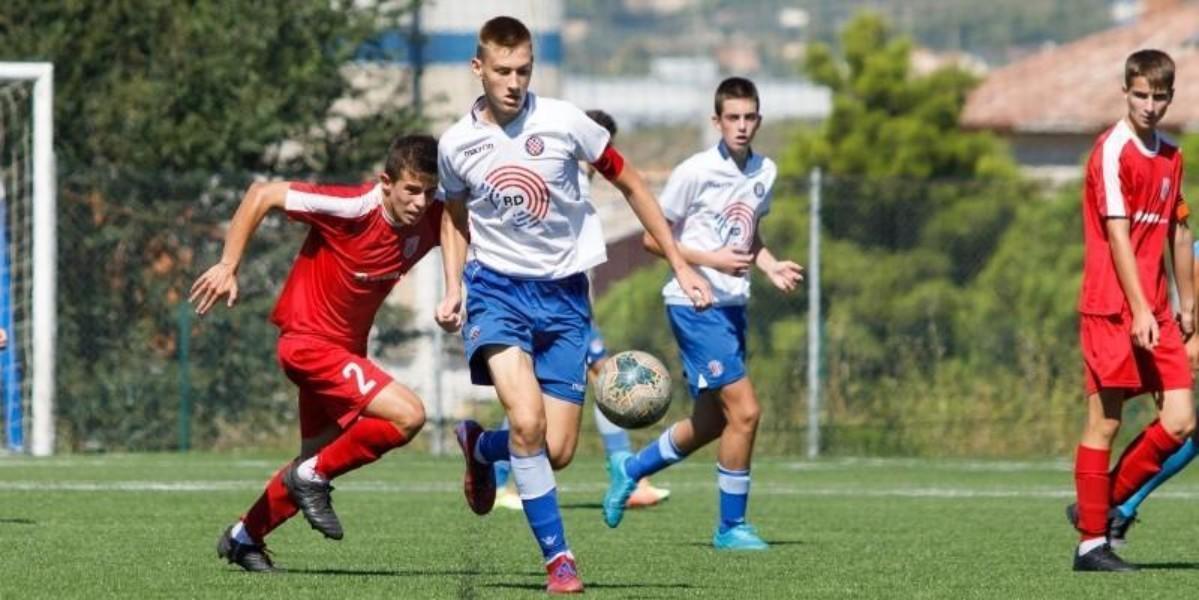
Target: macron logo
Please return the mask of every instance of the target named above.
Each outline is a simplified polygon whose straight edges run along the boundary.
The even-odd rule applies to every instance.
[[[470,157],[494,149],[494,143],[485,143],[467,149],[462,152],[465,157]]]

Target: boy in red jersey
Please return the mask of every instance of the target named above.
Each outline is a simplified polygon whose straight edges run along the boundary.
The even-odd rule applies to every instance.
[[[1192,237],[1185,221],[1189,211],[1181,195],[1182,158],[1177,145],[1155,130],[1173,98],[1174,63],[1164,52],[1143,49],[1127,57],[1125,71],[1126,116],[1098,138],[1087,163],[1083,208],[1085,266],[1079,305],[1088,417],[1076,456],[1077,524],[1082,538],[1074,556],[1074,571],[1123,571],[1136,570],[1113,552],[1107,538],[1110,506],[1121,503],[1161,469],[1162,464],[1194,430],[1195,416],[1191,394],[1192,377],[1183,343],[1194,333],[1195,305],[1190,256]],[[1123,401],[1146,392],[1153,394],[1159,416],[1126,449],[1109,475],[1110,447],[1120,425]],[[1179,300],[1179,315],[1171,315],[1163,248],[1169,241]]]
[[[255,183],[248,189],[230,225],[220,261],[196,280],[189,299],[202,316],[224,296],[231,308],[238,298],[237,272],[249,239],[270,209],[282,210],[291,218],[311,226],[270,319],[280,328],[277,357],[286,375],[299,387],[300,456],[282,467],[247,513],[221,535],[216,548],[219,556],[249,571],[270,571],[275,568],[265,552],[264,537],[301,509],[312,527],[331,539],[341,539],[344,533],[331,505],[329,480],[376,460],[383,454],[410,441],[424,425],[424,407],[419,397],[366,358],[367,337],[376,312],[397,281],[439,241],[442,204],[433,200],[437,187],[437,142],[429,135],[409,135],[393,140],[384,170],[376,181],[356,186],[326,186],[291,182]]]

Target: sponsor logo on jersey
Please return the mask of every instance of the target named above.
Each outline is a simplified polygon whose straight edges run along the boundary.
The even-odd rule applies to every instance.
[[[700,190],[700,194],[709,189],[721,189],[733,186],[733,182],[723,181],[706,181],[701,185]]]
[[[490,172],[485,178],[484,184],[485,198],[492,204],[496,210],[505,216],[511,214],[511,222],[520,227],[530,226],[544,219],[548,215],[550,204],[550,194],[547,185],[541,175],[530,169],[515,165],[504,165]]]
[[[717,230],[724,246],[734,246],[748,249],[752,242],[756,221],[754,209],[748,204],[738,200],[728,204],[716,219]]]
[[[545,151],[545,145],[543,139],[537,135],[530,135],[525,141],[525,149],[530,156],[539,156]]]
[[[494,149],[494,144],[489,142],[487,143],[483,143],[463,150],[463,155],[466,157],[470,157]]]

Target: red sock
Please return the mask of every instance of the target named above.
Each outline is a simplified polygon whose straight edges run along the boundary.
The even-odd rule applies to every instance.
[[[389,421],[382,419],[362,416],[339,436],[317,453],[315,471],[324,478],[330,479],[375,461],[389,450],[403,445],[409,440]]]
[[[1078,506],[1078,527],[1083,539],[1099,537],[1106,535],[1107,514],[1109,509],[1110,480],[1108,472],[1108,466],[1110,458],[1110,450],[1091,448],[1079,444],[1077,450],[1075,468],[1075,478]]]
[[[1162,463],[1182,445],[1182,440],[1175,439],[1164,429],[1158,421],[1153,421],[1126,449],[1111,475],[1112,485],[1111,500],[1114,505],[1122,504],[1146,482],[1160,471]]]
[[[292,463],[288,463],[274,475],[267,485],[263,493],[249,510],[242,518],[247,533],[256,541],[261,543],[268,534],[296,513],[299,509],[290,499],[282,480],[283,472],[290,467]]]

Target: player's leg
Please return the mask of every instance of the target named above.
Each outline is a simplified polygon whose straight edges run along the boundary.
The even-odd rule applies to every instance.
[[[505,459],[497,461],[493,464],[496,492],[495,506],[512,510],[523,510],[521,501],[510,478],[511,469],[509,460]],[[510,428],[506,416],[501,423],[500,430],[506,431]]]
[[[1128,570],[1132,568],[1111,552],[1106,540],[1108,512],[1110,507],[1111,481],[1109,470],[1111,444],[1119,430],[1125,393],[1124,389],[1106,388],[1090,393],[1087,398],[1087,419],[1076,454],[1074,471],[1077,499],[1077,521],[1075,525],[1080,533],[1080,541],[1075,554],[1074,570]]]
[[[719,438],[725,426],[725,417],[716,390],[692,391],[697,397],[693,405],[692,415],[669,426],[654,440],[634,454],[617,453],[609,460],[610,484],[602,501],[604,521],[610,527],[618,526],[628,505],[628,500],[636,489],[636,482],[681,461],[694,451]]]
[[[748,503],[750,484],[750,472],[753,448],[760,416],[760,408],[755,391],[748,377],[745,377],[720,389],[720,398],[726,423],[720,437],[717,470],[720,520],[712,541],[717,549],[740,550],[765,550],[767,545],[746,522],[745,517]]]
[[[235,523],[224,531],[217,543],[218,556],[251,572],[265,572],[273,570],[273,564],[266,552],[265,538],[268,534],[297,513],[300,509],[292,500],[283,481],[284,475],[297,462],[315,455],[318,450],[342,433],[340,427],[318,410],[315,404],[305,401],[305,390],[300,390],[300,410],[301,448],[298,457],[280,467],[269,480],[264,490],[244,515]]]
[[[1125,520],[1135,519],[1141,505],[1152,492],[1191,463],[1198,452],[1193,433],[1177,451],[1164,461],[1160,471],[1146,482],[1123,503],[1116,507],[1120,517]]]

